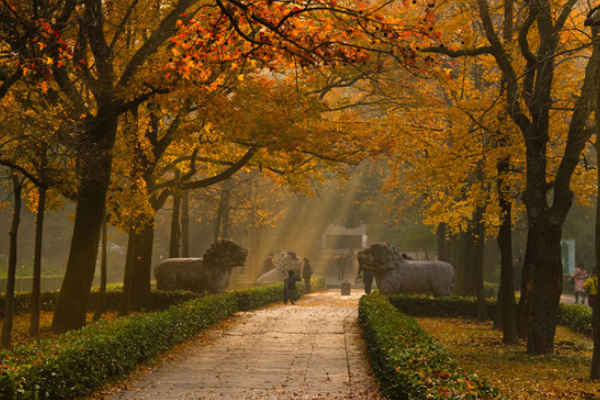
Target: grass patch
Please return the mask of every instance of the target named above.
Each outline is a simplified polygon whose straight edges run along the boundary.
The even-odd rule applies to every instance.
[[[462,367],[486,377],[489,383],[512,399],[600,399],[600,382],[588,381],[593,345],[593,341],[588,336],[575,332],[558,325],[555,341],[555,354],[543,356],[530,356],[526,354],[526,345],[524,341],[512,347],[502,344],[502,332],[493,330],[491,322],[480,323],[472,320],[429,317],[416,317],[420,326],[439,343],[443,346],[450,357]]]

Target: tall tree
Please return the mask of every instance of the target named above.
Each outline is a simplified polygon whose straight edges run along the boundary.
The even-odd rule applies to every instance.
[[[596,72],[595,82],[596,86],[595,95],[595,131],[596,171],[596,181],[597,185],[596,198],[595,242],[595,251],[596,269],[600,264],[600,172],[600,67]],[[592,326],[593,330],[594,346],[590,371],[590,379],[596,380],[600,379],[600,309],[596,303],[594,303],[592,314]],[[600,57],[600,40],[599,30],[600,24],[597,20],[597,12],[600,7],[594,7],[587,14],[584,24],[591,27],[592,41],[595,51],[593,56]],[[600,58],[592,60],[596,63],[600,63]]]
[[[17,255],[18,231],[20,222],[22,203],[22,192],[24,180],[14,169],[11,173],[11,178],[13,185],[14,202],[13,203],[13,213],[11,227],[9,234],[10,238],[8,269],[7,280],[5,292],[5,307],[3,317],[2,333],[1,342],[2,347],[10,349],[12,346],[12,333],[14,313],[15,295],[15,283],[17,263]]]
[[[85,308],[93,274],[106,191],[110,183],[113,150],[119,125],[119,116],[154,96],[190,81],[201,84],[208,76],[204,66],[208,55],[225,68],[235,69],[250,59],[261,60],[264,67],[274,68],[280,60],[318,66],[328,61],[359,62],[369,59],[369,53],[362,44],[375,41],[381,52],[402,59],[406,49],[407,33],[406,24],[392,19],[387,22],[380,12],[365,8],[351,9],[339,6],[336,2],[288,4],[268,1],[246,4],[235,1],[216,1],[206,4],[193,0],[177,0],[157,9],[151,1],[105,2],[98,0],[84,0],[81,8],[73,1],[66,1],[51,31],[56,39],[47,46],[56,51],[52,68],[54,80],[64,96],[78,131],[77,137],[81,160],[76,216],[70,254],[53,321],[53,329],[58,332],[82,326],[85,322]],[[74,20],[78,29],[73,39],[73,62],[61,64],[60,59],[64,28]],[[128,24],[135,18],[148,22],[149,34],[138,34],[135,41],[130,41]],[[412,30],[420,34],[429,34],[426,26]],[[125,43],[135,43],[134,48],[126,48]],[[222,51],[228,44],[234,52]],[[220,82],[213,82],[212,89],[217,89]],[[429,25],[432,18],[426,18],[424,25]],[[148,63],[152,58],[159,64]]]
[[[515,29],[517,36],[516,49],[511,48],[515,42],[502,40],[503,10],[494,8],[485,0],[477,0],[478,18],[487,41],[484,45],[472,48],[447,44],[427,50],[455,57],[489,54],[493,57],[506,82],[505,97],[506,112],[519,129],[526,146],[526,184],[523,197],[528,219],[528,237],[525,258],[525,280],[520,305],[520,321],[528,321],[527,346],[529,354],[544,354],[552,352],[562,284],[562,270],[560,243],[563,223],[573,201],[571,182],[586,142],[592,133],[586,128],[593,105],[593,85],[597,64],[588,63],[576,97],[565,95],[565,85],[574,85],[569,79],[555,80],[557,72],[577,67],[577,63],[566,60],[580,45],[577,24],[582,21],[579,9],[574,8],[575,0],[558,2],[542,1],[525,1],[518,4],[522,14]],[[566,117],[563,110],[573,110],[568,117],[570,121],[568,127],[564,127]],[[551,157],[555,152],[561,155],[555,159]],[[560,137],[560,133],[567,131],[566,137]]]

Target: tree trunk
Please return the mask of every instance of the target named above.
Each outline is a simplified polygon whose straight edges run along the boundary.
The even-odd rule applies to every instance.
[[[127,297],[131,291],[130,289],[132,284],[133,277],[132,273],[133,269],[133,260],[135,256],[135,229],[130,229],[128,236],[128,240],[126,253],[124,274],[123,283],[123,291],[119,306],[119,316],[127,315],[127,312],[129,301]]]
[[[560,250],[560,245],[562,225],[550,223],[548,218],[544,218],[540,221],[530,221],[529,226],[528,241],[525,259],[525,263],[529,265],[533,286],[533,294],[530,298],[527,344],[527,354],[551,354],[553,350],[554,338],[559,312],[560,297],[562,292],[562,264]]]
[[[181,196],[177,193],[173,193],[173,204],[171,224],[170,241],[169,258],[180,258],[180,250],[181,228],[180,220],[181,212]]]
[[[153,220],[141,227],[139,232],[135,231],[130,232],[129,236],[125,277],[122,300],[121,299],[119,314],[126,315],[131,312],[140,310],[148,306],[151,290],[150,280],[151,282],[152,254],[154,234]]]
[[[181,255],[184,259],[190,257],[190,227],[189,204],[189,191],[183,192],[181,208]]]
[[[483,214],[483,207],[478,206],[475,215],[475,222],[473,240],[473,265],[475,293],[477,297],[477,319],[482,322],[487,319],[487,313],[485,301],[484,278],[483,279],[484,265],[484,253],[485,231],[485,225],[482,220]]]
[[[508,156],[499,159],[496,166],[497,172],[497,188],[499,200],[501,225],[498,232],[497,241],[500,253],[501,265],[500,287],[499,289],[495,325],[500,327],[503,331],[503,343],[510,344],[518,344],[517,318],[515,300],[515,280],[513,274],[512,233],[512,204],[508,196],[510,196],[510,184],[506,179],[510,171],[510,157]],[[503,149],[508,143],[508,138],[504,133],[497,133],[498,141],[498,146]],[[510,10],[507,15],[512,25],[512,2],[510,2],[511,8],[505,7]]]
[[[449,261],[449,257],[447,233],[447,223],[439,223],[437,230],[437,238],[438,256],[438,260],[447,262]]]
[[[224,188],[222,198],[222,224],[221,233],[223,238],[230,238],[230,194],[231,180],[226,180],[223,184]]]
[[[221,236],[222,217],[223,211],[221,204],[221,202],[219,202],[219,206],[217,211],[217,215],[216,215],[214,228],[213,233],[213,241],[216,242]]]
[[[34,253],[33,280],[32,286],[30,326],[29,332],[31,336],[35,337],[39,336],[41,302],[40,298],[41,286],[41,269],[42,249],[45,208],[47,188],[43,187],[38,187],[39,196],[36,220],[35,247]]]
[[[502,224],[498,233],[497,242],[499,247],[501,259],[501,271],[498,307],[497,313],[500,313],[501,326],[503,333],[503,342],[506,344],[514,344],[518,343],[518,337],[516,313],[514,282],[512,258],[511,216],[511,206],[510,201],[500,200],[502,210],[503,208]]]
[[[101,247],[101,280],[100,284],[98,304],[93,317],[94,321],[99,321],[102,316],[104,310],[106,293],[107,277],[107,219],[105,213],[102,226]]]
[[[596,206],[595,235],[595,252],[596,268],[600,267],[600,69],[596,70],[595,123],[595,136],[596,140],[595,144],[596,158],[597,187]],[[600,379],[600,307],[598,307],[599,302],[595,301],[593,308],[592,321],[594,345],[590,374],[590,379],[595,380]],[[594,60],[597,64],[600,54],[600,45],[598,33],[598,27],[592,27],[592,33],[594,49]]]
[[[12,346],[12,333],[14,313],[14,306],[15,284],[17,261],[17,250],[18,230],[20,222],[20,216],[22,205],[22,199],[21,194],[23,182],[18,177],[13,170],[12,176],[14,195],[13,215],[12,218],[11,229],[9,233],[10,240],[7,281],[5,292],[5,308],[3,320],[1,346],[10,350]]]
[[[477,262],[478,254],[477,256],[478,249],[476,248],[477,232],[476,230],[477,222],[471,222],[466,232],[460,234],[460,243],[459,250],[461,254],[459,256],[459,263],[460,275],[457,275],[460,289],[460,294],[464,296],[476,296]]]
[[[77,329],[85,326],[87,306],[94,275],[103,217],[105,208],[107,189],[110,183],[112,160],[112,152],[117,128],[118,118],[114,110],[100,108],[96,117],[90,123],[92,127],[86,136],[90,141],[83,144],[82,157],[83,166],[78,191],[78,198],[73,233],[66,270],[59,294],[52,324],[52,330],[57,333],[61,333],[71,329]]]
[[[466,255],[466,234],[462,232],[452,235],[451,242],[451,263],[454,267],[456,272],[455,283],[455,291],[458,296],[465,296],[466,294],[465,279],[467,258]]]
[[[600,380],[600,348],[597,344],[600,337],[600,304],[597,300],[593,305],[592,316],[592,325],[593,329],[594,345],[591,364],[590,377],[591,380]]]

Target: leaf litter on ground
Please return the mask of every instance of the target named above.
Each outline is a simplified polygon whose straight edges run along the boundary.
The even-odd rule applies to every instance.
[[[428,333],[444,346],[449,355],[462,367],[487,378],[489,383],[511,399],[600,399],[600,383],[588,379],[590,370],[593,346],[593,340],[588,336],[574,332],[559,325],[556,332],[554,355],[531,356],[526,353],[526,342],[521,340],[518,345],[505,345],[502,341],[502,331],[492,330],[492,322],[481,322],[465,319],[418,317],[417,321]]]

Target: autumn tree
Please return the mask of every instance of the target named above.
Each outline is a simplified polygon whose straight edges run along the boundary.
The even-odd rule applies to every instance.
[[[295,4],[264,2],[248,4],[232,1],[205,2],[192,0],[176,0],[158,6],[152,1],[105,2],[98,0],[23,3],[12,1],[2,3],[3,13],[14,15],[18,24],[29,20],[42,8],[36,23],[40,28],[32,41],[44,55],[33,62],[18,62],[24,71],[41,75],[39,90],[54,97],[63,115],[60,136],[78,153],[77,202],[74,230],[66,273],[60,292],[52,327],[58,333],[85,324],[85,309],[94,271],[103,212],[112,173],[113,151],[123,116],[153,98],[176,91],[192,82],[202,85],[211,70],[204,68],[205,62],[218,63],[227,69],[234,69],[253,59],[268,69],[287,62],[305,68],[319,68],[330,62],[353,63],[365,61],[375,52],[392,56],[401,62],[409,60],[408,44],[420,35],[427,35],[432,19],[428,13],[417,23],[382,17],[381,8],[352,7],[333,1],[299,3]],[[221,82],[212,80],[210,88],[217,91]],[[404,7],[396,10],[402,18]],[[144,22],[139,28],[135,21]]]
[[[345,131],[339,128],[338,123],[322,119],[327,110],[316,94],[311,95],[294,84],[261,74],[253,77],[246,75],[243,87],[232,89],[220,95],[210,95],[210,104],[202,107],[202,116],[197,111],[185,117],[171,118],[172,123],[150,124],[146,126],[142,144],[123,144],[121,161],[128,160],[127,151],[133,159],[125,162],[122,167],[131,169],[119,172],[119,176],[135,178],[140,171],[141,181],[117,192],[125,209],[117,213],[126,219],[131,217],[136,230],[148,232],[148,239],[138,246],[130,240],[128,253],[137,248],[146,250],[127,258],[140,267],[133,270],[137,279],[131,279],[126,271],[125,290],[128,291],[128,281],[139,287],[140,299],[149,296],[150,257],[152,248],[151,233],[153,229],[154,215],[173,194],[218,185],[222,180],[223,189],[216,203],[220,205],[215,212],[217,217],[218,236],[228,236],[222,228],[230,227],[225,217],[231,209],[230,200],[232,196],[231,175],[241,169],[258,168],[276,183],[289,185],[297,190],[304,190],[311,179],[324,179],[323,170],[333,171],[339,165],[357,163],[371,153],[365,145],[370,130]],[[144,304],[142,300],[132,303],[132,310]],[[150,206],[147,212],[142,212],[145,198]],[[169,119],[161,117],[148,120],[164,121]],[[269,111],[256,115],[256,109]],[[190,145],[196,146],[190,155]],[[379,142],[371,140],[372,147]],[[130,136],[136,142],[136,136]]]
[[[563,223],[573,201],[572,181],[584,147],[591,134],[590,130],[586,128],[593,105],[593,80],[597,66],[588,62],[586,68],[570,56],[584,45],[586,39],[580,35],[581,10],[574,7],[575,1],[552,3],[548,1],[507,3],[522,11],[514,26],[515,34],[511,40],[502,39],[504,8],[492,8],[486,0],[478,0],[476,4],[478,23],[485,35],[486,43],[472,48],[449,36],[443,45],[427,50],[455,57],[485,55],[492,56],[506,84],[503,95],[506,113],[518,128],[525,144],[526,168],[526,181],[523,194],[528,220],[528,237],[525,261],[524,289],[520,304],[521,327],[527,316],[528,353],[543,354],[553,352],[553,343],[562,283],[562,269],[560,253],[560,243]],[[573,86],[579,95],[572,98]],[[567,77],[578,77],[579,82],[574,82]]]

